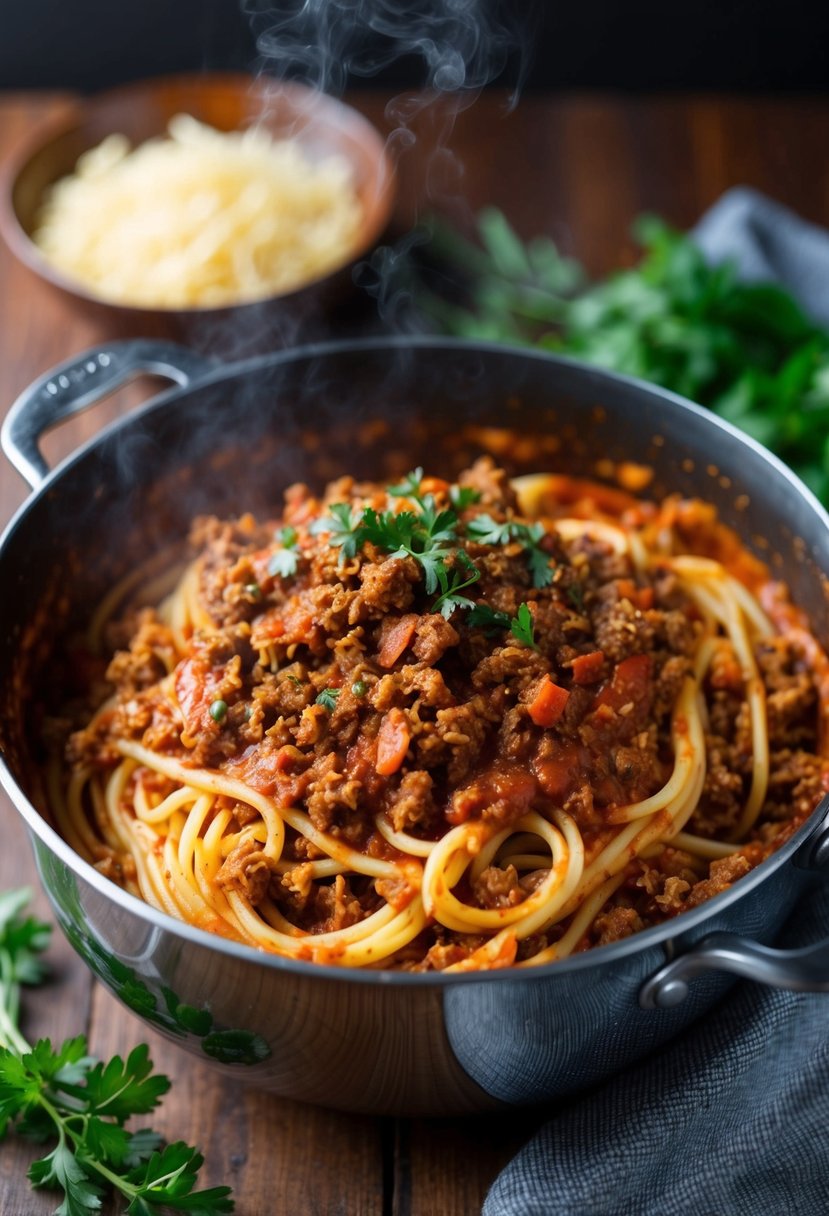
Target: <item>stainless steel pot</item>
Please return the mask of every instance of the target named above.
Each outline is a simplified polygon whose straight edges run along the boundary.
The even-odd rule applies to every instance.
[[[27,824],[40,874],[60,925],[89,966],[122,1001],[184,1047],[255,1084],[295,1098],[351,1110],[443,1114],[542,1101],[591,1085],[670,1039],[711,1006],[737,975],[790,988],[829,991],[829,942],[803,951],[776,951],[768,946],[803,889],[829,868],[829,804],[822,804],[798,834],[735,887],[674,921],[604,948],[538,969],[444,976],[350,971],[283,960],[182,925],[121,891],[73,853],[50,826],[40,780],[38,722],[67,631],[86,619],[105,588],[135,561],[185,533],[193,513],[273,509],[285,485],[300,478],[317,483],[344,470],[375,477],[399,474],[419,463],[450,476],[480,450],[491,450],[516,472],[543,469],[595,475],[598,462],[636,461],[654,468],[653,494],[677,490],[707,498],[789,585],[825,645],[829,640],[829,612],[823,571],[829,571],[829,518],[808,491],[771,455],[703,410],[657,388],[537,353],[430,339],[336,344],[297,350],[221,367],[178,347],[145,342],[117,343],[84,354],[43,377],[13,405],[2,434],[3,450],[35,490],[0,541],[0,743],[3,783]],[[147,369],[179,382],[49,473],[37,447],[42,432]]]

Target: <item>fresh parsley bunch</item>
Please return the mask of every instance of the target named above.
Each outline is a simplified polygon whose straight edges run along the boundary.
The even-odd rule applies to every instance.
[[[117,1055],[106,1064],[89,1056],[85,1036],[77,1036],[55,1047],[45,1038],[30,1047],[19,1029],[20,986],[41,983],[44,973],[41,956],[49,941],[50,926],[22,914],[31,894],[20,889],[0,895],[0,1137],[12,1130],[38,1143],[54,1146],[27,1171],[33,1187],[63,1191],[63,1198],[54,1216],[88,1216],[99,1212],[105,1192],[114,1191],[126,1201],[128,1216],[156,1216],[165,1211],[187,1212],[194,1216],[217,1216],[234,1210],[228,1186],[194,1191],[203,1158],[195,1148],[183,1142],[166,1143],[151,1129],[127,1130],[125,1124],[131,1117],[151,1112],[171,1086],[168,1077],[154,1073],[146,1044],[136,1047],[125,1060]]]
[[[577,262],[562,257],[546,237],[523,243],[500,212],[489,208],[479,216],[477,244],[437,223],[428,252],[437,269],[414,293],[429,323],[458,336],[541,346],[659,384],[706,406],[757,439],[786,461],[824,502],[829,503],[829,335],[807,319],[789,294],[773,284],[741,283],[733,264],[709,265],[692,239],[653,217],[642,217],[633,230],[643,252],[639,264],[592,285]],[[462,282],[461,296],[449,287]]]

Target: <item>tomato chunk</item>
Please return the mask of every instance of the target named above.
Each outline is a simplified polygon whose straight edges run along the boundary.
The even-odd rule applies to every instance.
[[[603,651],[598,650],[584,655],[577,656],[572,662],[573,681],[580,684],[589,684],[598,680],[601,675],[605,659]]]
[[[622,708],[626,703],[643,701],[650,695],[651,659],[648,655],[641,654],[627,657],[616,666],[611,679],[598,693],[595,700],[597,706],[605,705],[615,710]]]

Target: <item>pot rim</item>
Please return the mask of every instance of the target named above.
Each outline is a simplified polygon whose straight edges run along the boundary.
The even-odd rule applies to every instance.
[[[796,855],[827,814],[823,798],[803,825],[783,845],[731,887],[679,916],[615,942],[544,964],[456,973],[367,970],[291,959],[207,932],[170,916],[119,887],[76,853],[31,803],[11,773],[4,755],[0,752],[0,783],[29,829],[69,869],[98,892],[144,923],[201,947],[244,961],[309,978],[384,985],[446,988],[468,983],[490,983],[541,978],[587,970],[637,954],[691,932],[747,895]],[[625,386],[705,420],[704,424],[735,438],[794,488],[829,532],[829,514],[795,473],[770,451],[723,419],[680,395],[638,378],[600,368],[566,356],[489,341],[472,341],[426,335],[408,335],[314,343],[222,364],[184,387],[176,386],[153,396],[134,411],[111,422],[55,466],[18,509],[0,536],[0,561],[9,542],[37,501],[71,468],[105,439],[134,422],[186,395],[222,381],[267,367],[340,354],[377,353],[403,348],[434,348],[517,357],[564,366],[601,384],[613,383]]]

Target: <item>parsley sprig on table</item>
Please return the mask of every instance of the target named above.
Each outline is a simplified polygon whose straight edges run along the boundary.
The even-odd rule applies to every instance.
[[[193,1216],[219,1216],[235,1209],[227,1186],[194,1191],[203,1158],[195,1148],[181,1141],[164,1145],[160,1136],[148,1128],[129,1132],[124,1125],[132,1116],[148,1114],[171,1086],[168,1077],[153,1073],[146,1044],[136,1047],[125,1060],[117,1055],[105,1064],[90,1057],[84,1035],[55,1046],[46,1038],[30,1046],[19,1029],[20,985],[40,983],[44,973],[40,956],[49,941],[50,926],[22,915],[30,894],[24,890],[0,894],[0,1136],[12,1130],[40,1144],[56,1141],[50,1151],[33,1162],[27,1174],[33,1186],[64,1192],[55,1216],[92,1216],[100,1211],[104,1192],[115,1191],[126,1201],[128,1216],[157,1216],[166,1211],[188,1212]]]
[[[642,217],[633,232],[644,252],[638,264],[591,285],[582,267],[563,256],[546,237],[522,242],[501,213],[489,208],[479,215],[477,242],[464,240],[457,232],[436,224],[427,253],[438,272],[414,284],[414,294],[429,325],[458,336],[541,346],[659,384],[705,405],[758,440],[787,462],[824,502],[829,502],[829,334],[807,319],[787,292],[772,284],[741,282],[732,264],[709,265],[692,239],[653,217]],[[465,287],[451,298],[444,285],[460,281]]]

